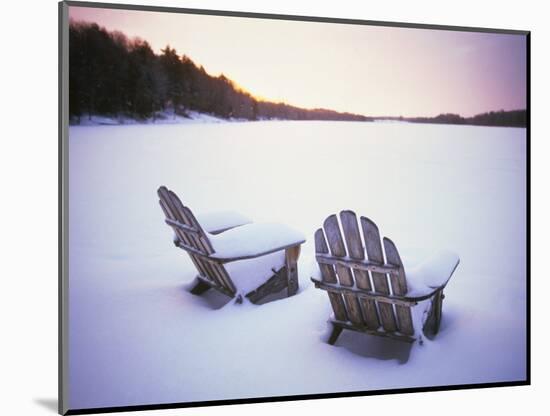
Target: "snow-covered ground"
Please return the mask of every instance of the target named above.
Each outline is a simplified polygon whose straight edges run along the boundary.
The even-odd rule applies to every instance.
[[[83,126],[70,128],[70,253],[69,257],[70,297],[70,408],[78,408],[212,400],[520,380],[526,377],[526,332],[526,165],[525,129],[393,123],[313,122],[265,122],[241,123],[194,123],[167,125]],[[394,239],[408,268],[438,249],[447,248],[459,253],[461,261],[446,290],[441,331],[435,339],[410,345],[345,330],[334,347],[326,344],[326,321],[331,311],[326,293],[314,288],[308,279],[315,271],[313,233],[328,215],[349,208],[376,221],[382,234]],[[162,184],[174,190],[194,212],[234,209],[258,221],[285,223],[307,236],[299,262],[300,291],[296,296],[261,305],[227,303],[213,292],[199,298],[186,291],[196,273],[187,255],[172,245],[172,231],[165,225],[155,190]]]

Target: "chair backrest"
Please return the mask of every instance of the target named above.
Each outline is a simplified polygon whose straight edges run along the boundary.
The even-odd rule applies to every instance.
[[[388,333],[398,332],[411,337],[414,333],[410,307],[406,302],[400,302],[399,298],[407,293],[407,287],[404,268],[396,247],[390,239],[384,237],[382,246],[379,232],[376,224],[366,217],[361,217],[359,223],[354,212],[347,210],[340,212],[340,222],[336,214],[331,215],[324,221],[323,228],[319,228],[315,234],[316,258],[319,264],[323,282],[327,283],[326,287],[336,320],[344,322],[351,322],[352,325],[374,331],[379,330],[380,326]]]
[[[183,205],[181,201],[175,193],[169,190],[165,186],[161,186],[157,191],[160,205],[166,217],[165,222],[173,229],[178,241],[178,246],[187,251],[191,258],[201,277],[208,280],[213,285],[232,296],[236,294],[236,289],[224,266],[218,262],[210,259],[209,256],[214,250],[206,234],[190,209]]]

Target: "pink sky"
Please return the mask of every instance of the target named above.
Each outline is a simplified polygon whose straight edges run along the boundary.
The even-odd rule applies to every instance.
[[[185,54],[213,75],[223,74],[256,96],[308,108],[324,108],[376,116],[430,116],[450,112],[468,116],[488,111],[526,108],[526,36],[339,24],[212,16],[75,7],[70,6],[69,18],[95,22],[109,30],[119,30],[131,37],[137,36],[148,41],[157,53],[168,44],[180,54]]]

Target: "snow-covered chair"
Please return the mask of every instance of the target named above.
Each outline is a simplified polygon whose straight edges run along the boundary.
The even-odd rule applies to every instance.
[[[315,243],[316,259],[319,266],[320,279],[311,278],[316,287],[327,291],[334,314],[329,321],[332,325],[332,331],[328,340],[329,344],[334,344],[343,329],[348,329],[410,342],[417,340],[422,341],[422,333],[436,335],[439,329],[442,311],[443,290],[459,263],[458,255],[448,251],[443,251],[406,273],[396,246],[389,238],[384,237],[382,246],[378,229],[375,223],[365,217],[361,217],[358,224],[355,212],[345,210],[340,213],[340,225],[336,214],[329,216],[315,233]],[[362,228],[362,236],[359,227],[359,223]]]
[[[242,295],[246,296],[252,303],[258,303],[268,295],[280,292],[286,287],[288,297],[294,295],[298,289],[298,276],[297,263],[301,244],[306,241],[302,234],[284,225],[268,223],[253,223],[247,218],[235,212],[221,212],[195,216],[189,208],[184,206],[176,194],[162,185],[158,190],[159,202],[166,217],[165,222],[174,230],[174,244],[188,253],[198,272],[196,284],[190,292],[199,295],[212,288],[230,297],[235,297],[238,303],[242,302]],[[255,262],[249,259],[261,258]]]

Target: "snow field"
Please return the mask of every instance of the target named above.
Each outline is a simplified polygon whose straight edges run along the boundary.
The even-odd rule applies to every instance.
[[[526,242],[525,129],[393,123],[307,122],[252,122],[70,127],[69,137],[70,166],[69,170],[70,408],[135,405],[410,387],[522,380],[525,376]],[[348,208],[377,222],[381,233],[396,242],[407,271],[441,248],[457,252],[462,260],[446,289],[441,330],[436,339],[410,345],[344,330],[335,346],[326,345],[327,318],[331,312],[327,296],[308,281],[315,272],[313,234],[327,216]],[[258,222],[281,222],[306,236],[299,262],[300,291],[296,296],[262,305],[225,303],[221,295],[192,296],[187,290],[196,273],[187,255],[173,246],[171,230],[166,224],[155,192],[161,184],[173,190],[196,213],[220,210],[236,210]]]

